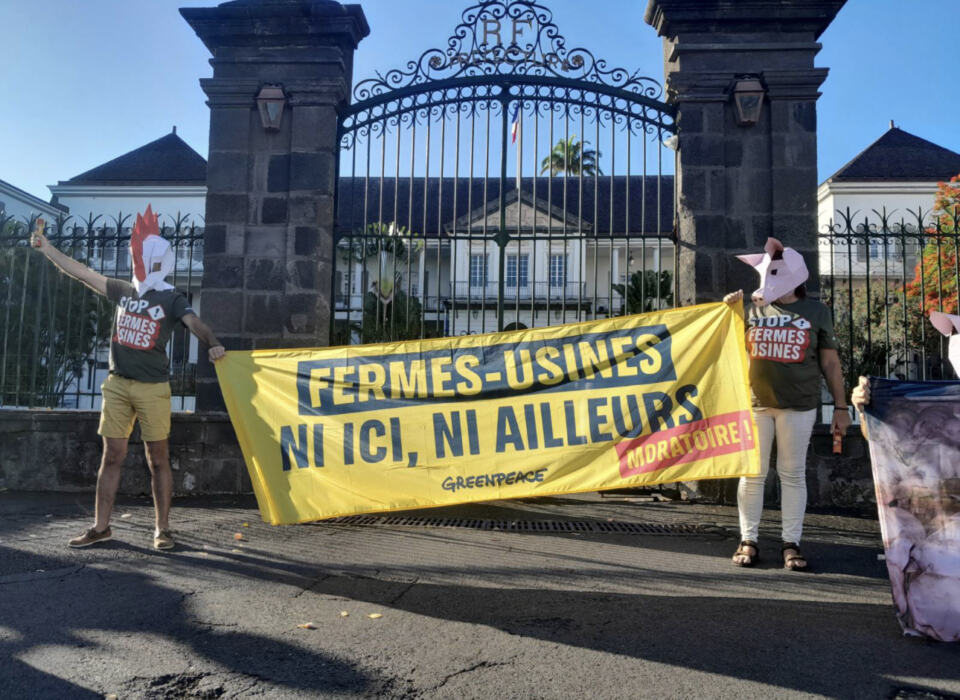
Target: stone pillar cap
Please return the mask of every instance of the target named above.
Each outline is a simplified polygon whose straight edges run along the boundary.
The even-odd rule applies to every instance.
[[[728,33],[793,32],[812,32],[816,39],[828,27],[847,0],[648,0],[644,21],[655,28],[660,36],[674,36],[680,33],[692,33],[707,34],[718,32]]]
[[[353,48],[371,32],[361,5],[355,4],[344,5],[333,0],[233,0],[210,8],[180,8],[180,13],[212,53],[223,47],[262,47],[329,43],[331,39],[341,42],[346,41]]]

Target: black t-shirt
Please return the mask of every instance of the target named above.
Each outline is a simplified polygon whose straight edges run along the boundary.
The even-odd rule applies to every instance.
[[[803,298],[788,304],[777,303],[761,306],[751,305],[746,312],[747,329],[746,342],[750,365],[750,376],[755,406],[799,410],[817,409],[820,396],[821,376],[818,352],[822,349],[838,349],[829,308],[811,298]]]
[[[109,367],[111,373],[139,381],[151,383],[167,382],[169,378],[168,361],[166,346],[175,324],[187,314],[193,312],[184,294],[174,289],[163,291],[150,290],[141,298],[132,284],[116,279],[107,279],[107,298],[118,305],[111,332]]]

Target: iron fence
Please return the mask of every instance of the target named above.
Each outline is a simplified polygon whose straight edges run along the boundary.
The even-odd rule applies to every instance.
[[[838,212],[834,223],[818,234],[821,299],[832,310],[845,375],[851,383],[861,374],[909,379],[936,379],[956,377],[947,358],[948,341],[926,321],[931,309],[956,314],[960,308],[958,242],[960,235],[960,208],[950,213],[916,210],[898,215],[881,209],[865,216],[849,211]],[[0,407],[98,408],[100,383],[107,372],[107,350],[113,306],[92,291],[63,275],[28,246],[33,221],[16,221],[0,215]],[[130,216],[121,214],[111,217],[91,216],[80,222],[64,219],[48,225],[49,240],[58,248],[104,275],[129,280],[131,273],[128,249]],[[198,302],[202,268],[202,228],[180,220],[162,230],[175,249],[178,262],[171,282]],[[168,347],[175,410],[191,410],[195,383],[196,344],[183,329],[177,329]],[[552,300],[588,297],[580,282],[558,284],[531,280],[523,282],[507,286],[505,297],[534,305],[543,297]],[[497,297],[497,283],[448,280],[449,293],[431,297],[424,309],[455,310],[457,298],[467,296],[473,301]],[[337,309],[361,304],[362,295],[347,292],[337,292]],[[589,297],[598,308],[604,299]],[[623,301],[609,312],[621,313]],[[412,293],[418,297],[418,283],[412,283]]]
[[[957,313],[959,300],[957,282],[960,265],[956,248],[960,235],[960,207],[954,207],[951,213],[942,210],[891,212],[884,209],[865,215],[848,210],[838,211],[835,221],[819,234],[819,259],[821,300],[831,308],[839,341],[845,377],[852,384],[860,374],[905,379],[953,379],[955,375],[947,358],[948,340],[932,327],[927,319],[930,311]]]
[[[107,373],[109,338],[114,306],[101,296],[63,274],[28,244],[34,220],[15,220],[0,213],[0,408],[25,407],[70,408],[100,408],[100,386]],[[108,217],[91,215],[81,222],[68,217],[49,223],[46,230],[49,241],[66,254],[108,277],[131,279],[129,248],[131,215],[120,214]],[[174,248],[177,263],[170,281],[198,306],[203,254],[203,229],[179,216],[161,231]],[[197,344],[182,326],[176,329],[168,345],[174,410],[193,410]]]

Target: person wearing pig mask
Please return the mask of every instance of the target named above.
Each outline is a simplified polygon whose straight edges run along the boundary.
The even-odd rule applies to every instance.
[[[943,480],[960,480],[960,411],[955,407],[951,409],[942,409],[943,419],[934,434],[941,437],[947,452],[939,460],[927,459],[925,464],[939,464],[940,472],[937,477]],[[944,336],[948,338],[948,360],[955,373],[960,377],[960,315],[954,315],[936,311],[930,311],[929,316],[930,323]],[[860,417],[860,428],[865,439],[870,438],[863,412],[870,401],[870,383],[868,377],[860,376],[858,382],[851,395],[851,402]],[[916,435],[921,439],[928,436]]]
[[[953,404],[925,408],[920,412],[908,452],[903,461],[909,466],[912,462],[920,466],[911,470],[911,475],[928,491],[937,489],[943,491],[952,504],[960,504],[960,406]],[[930,323],[948,339],[948,359],[954,371],[960,376],[960,316],[931,310],[929,317]],[[851,402],[860,415],[861,432],[866,439],[870,438],[863,412],[871,397],[870,379],[861,376],[851,395]]]
[[[806,570],[807,561],[800,548],[807,497],[806,480],[806,454],[812,433],[820,396],[820,375],[824,376],[835,402],[832,431],[844,434],[851,422],[846,403],[844,381],[830,311],[826,306],[806,295],[805,283],[809,276],[802,254],[769,237],[762,254],[737,256],[740,260],[755,267],[761,278],[761,286],[751,294],[752,303],[746,309],[747,332],[746,339],[750,368],[754,416],[757,425],[762,471],[759,477],[741,477],[738,489],[738,507],[742,540],[732,559],[738,566],[752,566],[759,557],[758,531],[763,505],[763,493],[774,437],[777,443],[777,467],[781,488],[782,538],[781,555],[784,568],[791,570]],[[727,295],[723,301],[734,305],[744,297],[740,290]]]
[[[955,372],[960,376],[960,316],[948,314],[937,311],[930,311],[929,318],[931,324],[944,336],[948,338],[948,359]],[[858,386],[854,388],[851,397],[851,402],[863,419],[863,409],[870,401],[870,383],[868,377],[860,376],[858,382]],[[865,421],[861,419],[861,431],[864,437],[869,439]]]

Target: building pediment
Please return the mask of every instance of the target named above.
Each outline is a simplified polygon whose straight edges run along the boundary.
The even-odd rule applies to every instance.
[[[570,214],[525,190],[513,188],[503,195],[503,220],[508,230],[525,234],[571,231],[592,231],[592,224]],[[498,196],[443,226],[446,233],[475,233],[480,235],[499,231],[501,223],[501,201]]]

